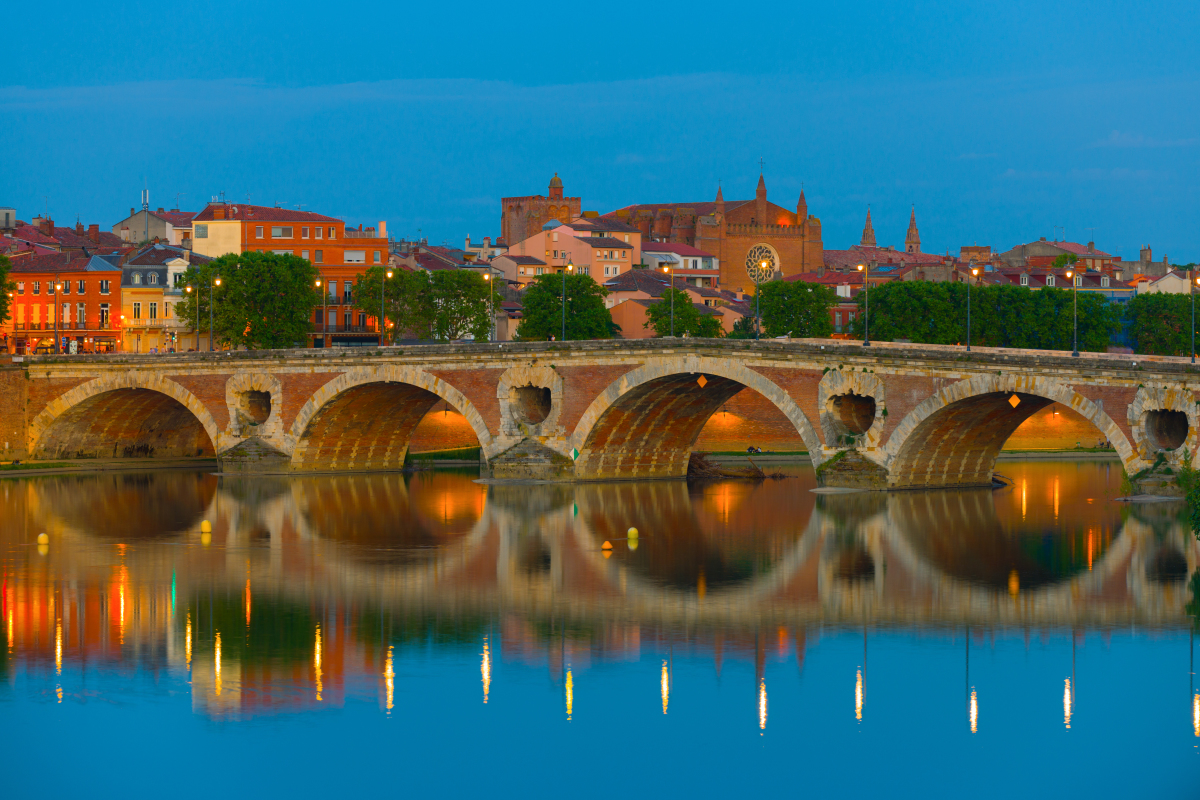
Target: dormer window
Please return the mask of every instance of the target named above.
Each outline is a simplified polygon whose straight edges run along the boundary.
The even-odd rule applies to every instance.
[[[157,273],[150,273],[147,277],[147,283],[155,285],[158,283],[158,277]]]
[[[1020,279],[1020,286],[1028,286],[1029,282],[1028,275],[1021,274]]]
[[[133,273],[131,277],[132,284],[137,285],[142,285],[142,275],[139,273]]]
[[[1108,276],[1101,276],[1101,288],[1109,288],[1110,284],[1110,280]]]
[[[1074,287],[1081,287],[1083,282],[1081,274],[1074,276]]]
[[[1046,281],[1046,287],[1055,287],[1055,276],[1051,274],[1047,276]]]

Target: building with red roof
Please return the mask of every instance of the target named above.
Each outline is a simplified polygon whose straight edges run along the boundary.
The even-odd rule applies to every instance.
[[[7,352],[18,354],[34,352],[39,346],[54,348],[56,329],[64,352],[111,352],[118,349],[120,336],[121,267],[116,263],[120,258],[70,252],[57,252],[46,255],[28,257],[13,263],[9,278],[14,284],[10,319],[0,326],[0,336]]]
[[[176,246],[189,246],[192,233],[192,220],[197,213],[176,209],[166,210],[160,207],[157,211],[130,209],[130,215],[112,226],[111,232],[125,242],[134,243],[157,241]]]

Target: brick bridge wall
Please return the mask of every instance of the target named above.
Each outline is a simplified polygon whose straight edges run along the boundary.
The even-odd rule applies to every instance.
[[[699,440],[720,441],[732,408],[796,448],[810,451],[817,466],[853,449],[857,484],[896,487],[985,485],[1002,442],[1031,414],[1056,401],[1087,419],[1113,447],[1131,472],[1147,467],[1161,450],[1174,462],[1197,450],[1197,373],[1185,359],[982,349],[968,355],[958,348],[903,345],[862,345],[828,340],[764,341],[650,339],[635,341],[411,346],[362,351],[304,350],[202,354],[33,357],[0,366],[0,442],[9,441],[12,453],[47,458],[213,456],[230,465],[251,461],[257,469],[324,471],[392,469],[401,466],[415,435],[427,450],[437,443],[419,432],[429,409],[458,415],[452,447],[473,435],[490,470],[499,477],[632,478],[680,476]]]

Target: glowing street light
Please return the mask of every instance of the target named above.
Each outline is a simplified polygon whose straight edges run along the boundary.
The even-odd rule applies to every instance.
[[[869,279],[870,263],[861,263],[856,266],[858,271],[864,272],[864,341],[863,346],[870,346],[869,333]]]
[[[566,302],[566,277],[569,272],[573,271],[574,265],[569,260],[562,273],[563,277],[562,294],[562,321],[561,340],[566,341],[565,332]]]
[[[197,292],[196,305],[196,318],[195,329],[196,343],[195,350],[199,352],[199,298]],[[193,286],[189,284],[185,288],[186,292],[190,294],[193,292]]]
[[[1077,290],[1079,285],[1082,281],[1082,277],[1077,275],[1075,271],[1067,269],[1066,276],[1072,283],[1073,305],[1073,356],[1078,358],[1079,354],[1077,340]]]
[[[384,296],[385,281],[381,279],[381,311],[379,319],[380,321],[380,346],[383,346],[384,342],[385,317],[384,314]],[[391,279],[393,276],[393,270],[387,270],[385,274],[387,279]]]
[[[214,287],[221,285],[221,279],[218,275],[210,284],[210,327],[209,336],[210,352],[214,351],[213,340],[213,306],[214,302],[213,295]]]
[[[970,263],[970,277],[967,282],[968,284],[968,323],[966,351],[971,352],[971,290],[972,278],[978,275],[979,271],[973,260]]]
[[[494,339],[495,316],[493,309],[493,292],[491,280],[492,277],[489,266],[489,272],[485,273],[483,276],[488,294],[488,311],[489,317],[488,340],[490,344]]]

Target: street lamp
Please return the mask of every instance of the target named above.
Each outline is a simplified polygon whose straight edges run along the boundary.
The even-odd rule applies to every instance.
[[[1077,291],[1078,283],[1081,282],[1081,277],[1077,277],[1075,271],[1071,270],[1067,270],[1066,277],[1071,280],[1072,285],[1073,303],[1073,356],[1078,358],[1079,354],[1077,340]]]
[[[55,348],[54,352],[61,355],[61,341],[59,335],[59,319],[61,312],[60,294],[62,289],[62,284],[58,279],[57,274],[54,285],[55,289],[55,311],[54,315],[55,323]]]
[[[221,277],[217,277],[212,281],[210,283],[210,327],[209,336],[210,352],[214,351],[213,340],[213,326],[214,286],[219,286],[221,283]]]
[[[863,346],[870,346],[869,333],[869,279],[870,263],[861,263],[857,265],[858,271],[864,272],[864,341]]]
[[[483,275],[485,282],[485,286],[488,293],[488,311],[489,317],[488,340],[490,344],[494,339],[494,333],[495,317],[493,309],[493,295],[491,279],[490,266],[489,271]]]
[[[671,337],[674,337],[674,321],[673,306],[674,294],[673,291],[670,295],[670,304],[671,308],[670,315],[670,333]],[[662,268],[664,272],[669,272],[670,278],[670,288],[673,289],[674,285],[673,266],[674,262],[670,262],[670,266]]]
[[[971,352],[971,288],[972,278],[978,275],[978,270],[974,261],[970,261],[970,276],[967,281],[968,285],[968,305],[967,309],[968,313],[968,324],[966,350],[967,352]]]
[[[196,320],[195,327],[196,343],[195,350],[199,352],[199,300],[198,293],[197,291],[196,310]],[[187,293],[192,293],[194,287],[189,284],[185,288]]]
[[[1190,267],[1188,271],[1189,277],[1189,290],[1191,302],[1192,321],[1191,330],[1191,363],[1196,363],[1195,330],[1196,326],[1195,321],[1195,286],[1200,282],[1200,278],[1193,279],[1192,270]]]
[[[761,306],[760,299],[762,278],[768,266],[768,262],[764,259],[760,265],[760,269],[756,274],[755,278],[756,294],[756,330],[755,334],[756,341],[760,339],[761,321]]]
[[[566,295],[566,277],[568,272],[572,271],[574,267],[573,263],[569,261],[562,273],[563,274],[562,303],[562,335],[561,340],[565,341]]]
[[[385,280],[381,280],[381,302],[380,325],[380,346],[384,346],[384,334],[385,322],[386,322],[384,314]],[[386,279],[391,279],[393,275],[393,270],[387,270],[385,274]]]
[[[328,295],[326,291],[322,296],[322,307],[321,328],[322,348],[325,348],[325,341],[327,326],[327,299]],[[323,280],[319,277],[315,282],[315,286],[319,292]]]

